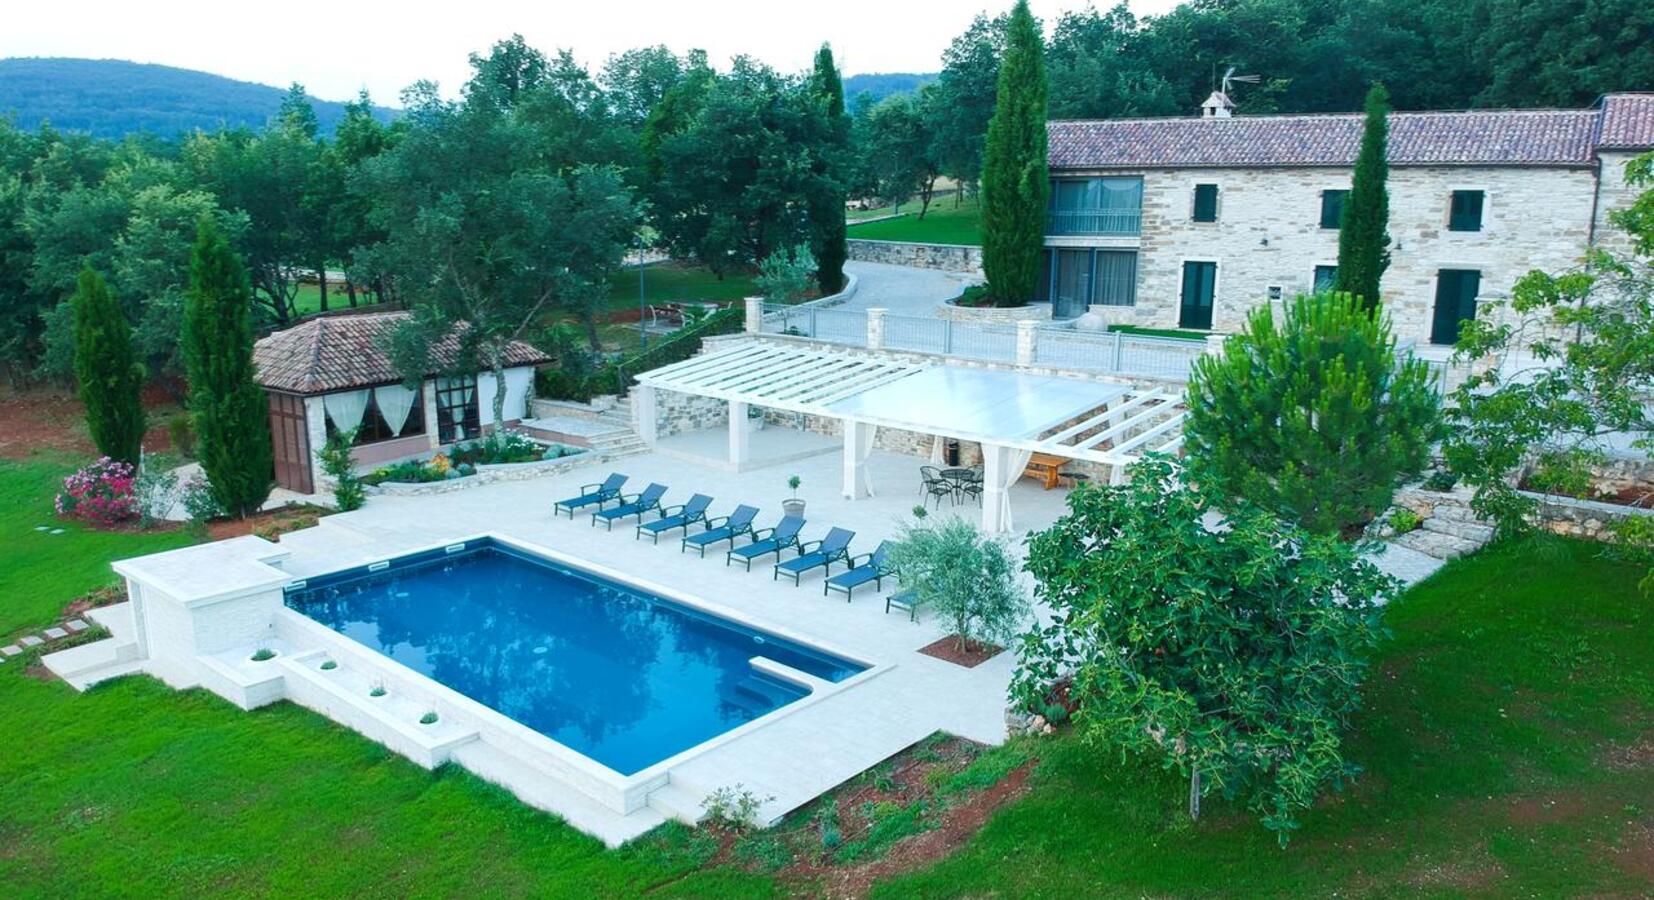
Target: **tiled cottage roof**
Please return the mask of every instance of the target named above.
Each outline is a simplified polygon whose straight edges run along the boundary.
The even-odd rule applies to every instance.
[[[1049,123],[1051,168],[1130,168],[1352,166],[1358,152],[1363,126],[1362,114],[1303,115],[1056,121]],[[1393,165],[1588,166],[1599,147],[1654,147],[1654,94],[1609,94],[1601,108],[1586,110],[1499,110],[1395,113],[1390,116],[1389,161]]]
[[[267,388],[309,395],[401,381],[384,348],[390,332],[409,317],[407,312],[381,312],[315,317],[286,330],[275,332],[256,342],[253,359],[257,370],[256,381]],[[528,366],[550,361],[548,356],[525,342],[514,342],[508,347],[507,366]],[[451,362],[458,348],[458,338],[452,334],[433,349],[439,366]]]
[[[1600,148],[1607,149],[1643,149],[1654,148],[1654,93],[1610,94],[1604,98],[1602,114],[1602,126],[1598,142]]]

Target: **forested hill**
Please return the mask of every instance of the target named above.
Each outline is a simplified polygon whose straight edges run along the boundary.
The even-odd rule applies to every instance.
[[[221,126],[262,128],[279,107],[285,89],[241,81],[199,71],[125,61],[60,58],[0,58],[0,116],[11,116],[20,128],[31,129],[48,120],[54,128],[116,139],[140,131],[168,138],[196,129],[215,130]],[[344,103],[312,100],[322,132],[329,133],[344,114]],[[388,121],[393,113],[387,108],[375,108],[381,118]]]
[[[862,93],[868,95],[869,101],[875,103],[895,94],[912,92],[926,84],[936,80],[937,73],[864,73],[844,77],[843,87],[846,99],[853,104]]]

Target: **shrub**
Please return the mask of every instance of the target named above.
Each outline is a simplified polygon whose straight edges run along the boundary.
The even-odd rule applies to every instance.
[[[1065,723],[1069,717],[1069,712],[1065,707],[1059,704],[1049,704],[1044,707],[1042,714],[1044,718],[1050,723],[1054,725],[1059,725]]]
[[[363,507],[366,497],[363,481],[356,473],[352,451],[356,429],[337,431],[328,436],[318,455],[323,471],[334,480],[334,497],[337,508],[341,511],[351,511]]]
[[[329,659],[321,663],[320,670],[329,671],[336,669],[338,665],[336,661]]]
[[[794,247],[775,250],[760,262],[759,271],[755,281],[767,301],[774,303],[791,303],[802,298],[816,276],[817,265],[809,247],[803,244]]]
[[[131,464],[104,457],[65,477],[62,491],[56,496],[55,507],[58,514],[97,525],[107,526],[139,518],[140,506],[135,490],[135,471]]]
[[[215,519],[221,518],[226,514],[224,509],[219,503],[204,474],[196,473],[184,484],[181,494],[183,506],[191,521],[197,523],[202,523]]]
[[[483,439],[455,446],[450,455],[451,460],[464,465],[489,465],[531,462],[556,456],[548,456],[549,451],[547,446],[520,432],[504,431],[497,433],[492,433]]]
[[[1404,508],[1396,508],[1389,517],[1389,523],[1397,534],[1407,533],[1419,529],[1422,525],[1422,519],[1417,513],[1410,509]]]
[[[1340,785],[1357,771],[1344,757],[1343,738],[1358,707],[1369,657],[1382,635],[1380,602],[1401,587],[1360,554],[1361,548],[1331,535],[1317,535],[1257,507],[1244,506],[1208,527],[1211,500],[1179,478],[1172,461],[1153,454],[1130,468],[1130,483],[1111,487],[1081,486],[1067,496],[1069,511],[1049,529],[1030,537],[1027,567],[1053,620],[1024,636],[1011,694],[1025,709],[1042,709],[1054,683],[1071,675],[1069,697],[1081,709],[1084,735],[1100,747],[1159,760],[1189,777],[1190,815],[1198,815],[1201,794],[1213,789],[1244,802],[1283,843],[1321,788]]]
[[[194,458],[195,444],[195,436],[189,415],[185,413],[179,413],[172,416],[168,421],[167,426],[170,442],[174,451],[186,458]]]
[[[817,814],[817,820],[820,827],[820,836],[823,849],[830,851],[839,846],[842,840],[842,836],[838,823],[838,810],[836,800],[829,798],[823,800]]]
[[[1315,533],[1354,533],[1390,505],[1398,479],[1418,473],[1427,461],[1429,448],[1440,432],[1440,404],[1422,360],[1399,359],[1388,321],[1367,311],[1349,294],[1299,295],[1286,309],[1284,322],[1277,327],[1270,307],[1261,307],[1248,316],[1246,328],[1226,341],[1222,354],[1197,359],[1187,393],[1188,411],[1184,434],[1191,476],[1227,506],[1243,500],[1294,520]]]
[[[428,711],[419,718],[419,723],[423,725],[429,725],[437,723],[439,719],[438,714],[433,711]]]
[[[276,654],[274,650],[266,647],[260,647],[249,657],[253,662],[262,662],[275,658]]]
[[[175,503],[179,479],[175,471],[153,471],[145,467],[134,482],[134,491],[140,527],[148,529],[165,517]]]
[[[741,331],[744,321],[744,308],[733,306],[718,311],[692,326],[680,330],[657,342],[652,341],[648,349],[632,356],[613,362],[591,371],[583,364],[574,371],[544,369],[538,373],[537,394],[543,397],[584,402],[599,394],[627,392],[635,374],[689,358],[700,350],[702,338]]]
[[[1439,469],[1432,472],[1423,480],[1422,487],[1426,490],[1437,492],[1445,492],[1452,491],[1458,482],[1458,476],[1449,470],[1445,469]]]
[[[375,682],[371,687],[369,691],[369,697],[384,697],[388,692],[382,683]]]
[[[890,554],[890,563],[901,583],[913,590],[917,602],[950,621],[961,651],[969,643],[1007,643],[1024,623],[1030,607],[1016,577],[1016,566],[1002,541],[986,536],[974,525],[962,519],[952,518],[933,525],[917,524],[905,526]]]
[[[757,824],[757,817],[763,804],[775,798],[760,798],[741,784],[719,787],[702,800],[705,821],[736,831],[743,831]]]

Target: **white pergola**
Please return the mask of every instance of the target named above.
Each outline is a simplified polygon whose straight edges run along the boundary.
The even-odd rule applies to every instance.
[[[1140,391],[1121,384],[950,364],[917,362],[763,342],[746,342],[638,375],[633,397],[643,441],[656,443],[656,391],[664,390],[723,400],[729,404],[729,461],[738,467],[749,460],[747,410],[753,405],[840,420],[843,426],[844,496],[854,500],[871,494],[865,466],[878,427],[886,427],[980,443],[984,458],[983,527],[992,533],[1010,529],[1009,491],[1035,452],[1109,465],[1114,480],[1145,452],[1172,452],[1180,446],[1185,411],[1178,396],[1156,390]]]

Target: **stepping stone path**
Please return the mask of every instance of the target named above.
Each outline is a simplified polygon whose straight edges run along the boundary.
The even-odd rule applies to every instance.
[[[50,642],[55,642],[86,631],[90,629],[91,625],[82,619],[76,618],[65,622],[60,625],[46,628],[38,635],[26,635],[18,639],[17,643],[0,647],[0,664],[11,658],[22,655],[25,650],[43,646]]]

